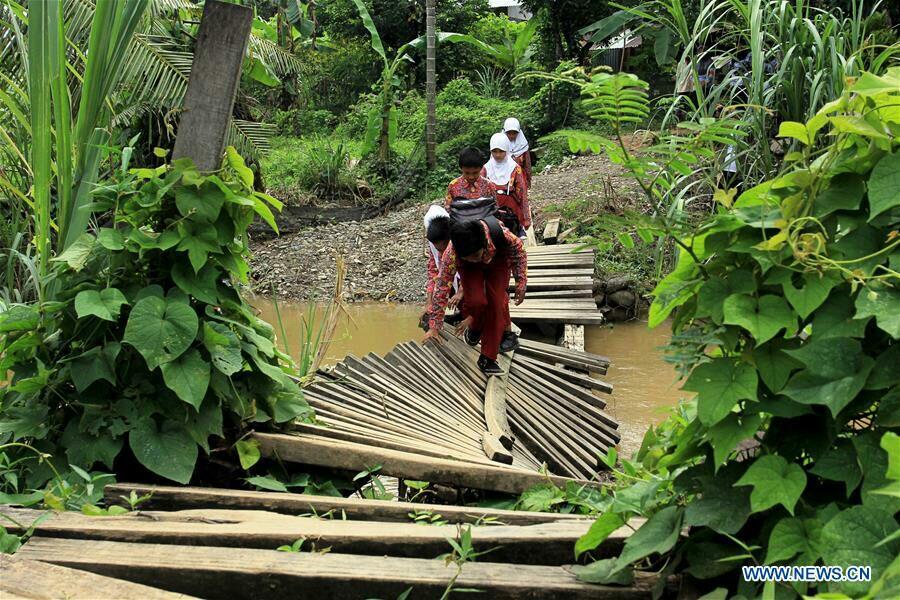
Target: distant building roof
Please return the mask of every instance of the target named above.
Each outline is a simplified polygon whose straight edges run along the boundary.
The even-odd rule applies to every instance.
[[[490,8],[502,8],[515,7],[520,6],[520,0],[489,0],[489,4]]]

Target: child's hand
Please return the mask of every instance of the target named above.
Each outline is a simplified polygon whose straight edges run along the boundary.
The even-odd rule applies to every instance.
[[[457,326],[455,332],[455,336],[461,336],[471,325],[473,321],[473,317],[469,316],[462,320]]]
[[[524,287],[518,288],[518,286],[515,292],[514,303],[517,306],[521,305],[525,299],[526,291]]]
[[[450,298],[448,302],[448,307],[451,309],[455,309],[463,299],[463,295],[462,291],[459,291]]]

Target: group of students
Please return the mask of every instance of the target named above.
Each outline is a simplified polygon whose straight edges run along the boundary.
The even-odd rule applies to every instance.
[[[504,122],[502,131],[493,135],[490,141],[490,157],[486,162],[478,148],[466,148],[459,156],[460,176],[448,185],[444,206],[432,205],[425,215],[424,222],[428,244],[427,263],[426,310],[421,323],[427,331],[423,342],[440,342],[446,307],[457,308],[456,331],[471,346],[482,345],[477,365],[487,376],[503,373],[497,361],[498,353],[511,351],[518,347],[518,340],[511,328],[508,288],[511,275],[515,280],[515,305],[524,301],[527,282],[527,260],[523,240],[532,222],[527,193],[531,182],[531,161],[529,144],[517,119],[509,118]]]

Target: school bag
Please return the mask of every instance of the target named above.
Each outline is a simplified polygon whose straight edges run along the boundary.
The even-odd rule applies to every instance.
[[[455,223],[476,220],[484,221],[488,228],[492,240],[496,248],[506,248],[508,244],[502,230],[501,222],[512,231],[519,231],[518,220],[513,212],[504,208],[498,208],[495,198],[489,197],[484,197],[472,199],[457,197],[451,202],[449,212],[451,222]]]

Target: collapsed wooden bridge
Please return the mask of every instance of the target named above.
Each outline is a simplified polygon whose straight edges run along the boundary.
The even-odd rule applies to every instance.
[[[519,306],[510,306],[511,319],[516,322],[558,323],[578,325],[595,325],[603,323],[604,318],[593,299],[593,278],[595,251],[590,248],[581,248],[577,243],[541,246],[527,246],[528,260],[528,283],[526,300]]]

